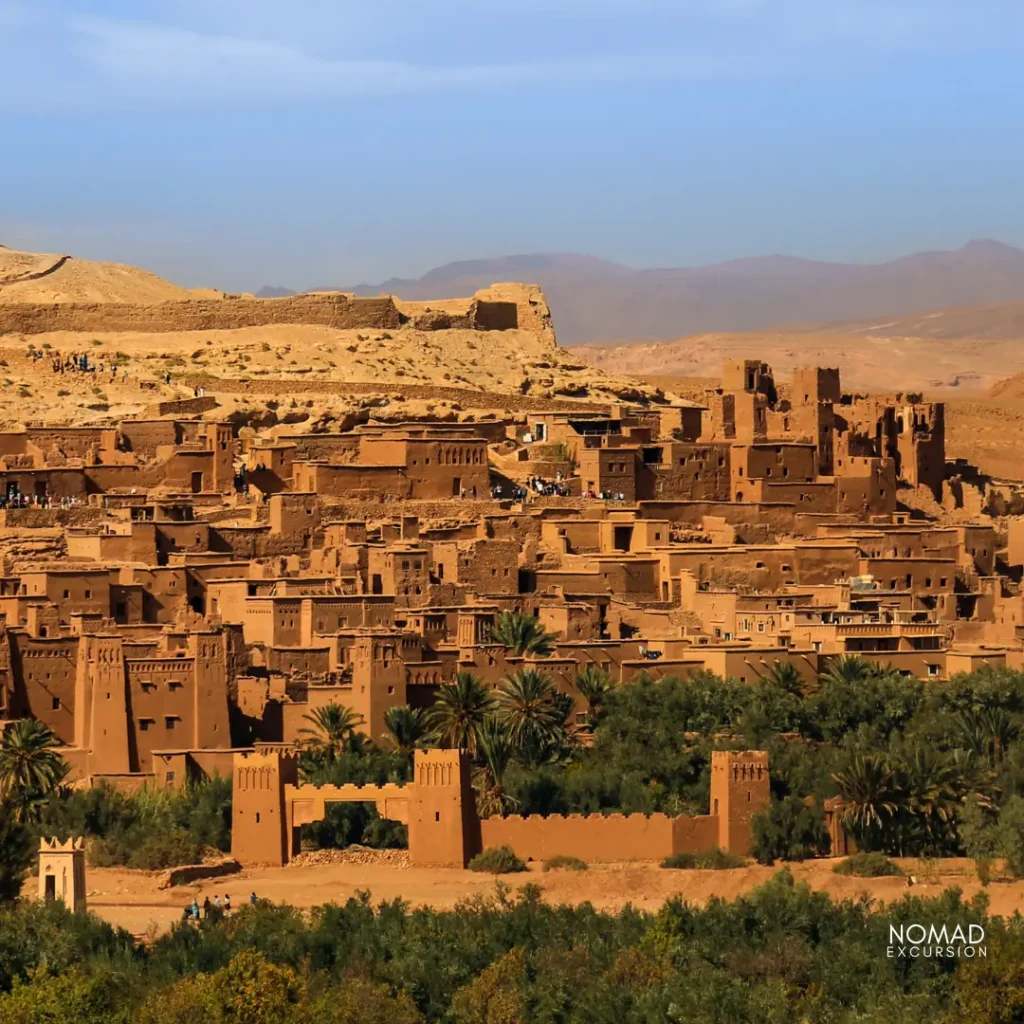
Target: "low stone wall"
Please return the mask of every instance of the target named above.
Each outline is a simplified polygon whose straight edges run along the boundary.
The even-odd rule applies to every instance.
[[[280,324],[311,324],[341,329],[362,328],[379,329],[400,327],[403,319],[391,298],[353,298],[340,292],[269,299],[233,298],[175,301],[144,305],[121,303],[12,303],[0,305],[0,333],[38,334],[56,331],[157,333],[247,328]]]
[[[324,524],[352,519],[377,521],[391,519],[397,520],[404,516],[417,516],[422,521],[439,519],[472,521],[485,514],[493,514],[508,508],[511,503],[487,500],[475,501],[455,498],[447,500],[407,500],[382,503],[374,500],[333,500],[321,498],[322,517]]]
[[[240,872],[242,867],[236,859],[226,859],[221,861],[205,864],[179,866],[166,871],[161,878],[158,887],[164,889],[185,885],[203,879],[222,877]]]
[[[403,381],[380,381],[348,382],[311,379],[297,375],[290,377],[253,376],[240,378],[221,378],[206,374],[192,374],[182,377],[179,383],[188,388],[203,386],[209,391],[258,396],[270,395],[309,394],[403,396],[407,399],[455,402],[464,410],[505,410],[511,413],[534,411],[610,414],[609,403],[534,397],[519,394],[486,391],[469,388],[407,383]],[[388,408],[400,408],[399,398]]]
[[[96,523],[104,517],[104,511],[100,508],[84,505],[78,505],[68,508],[10,508],[0,510],[0,527],[37,529],[89,525]]]

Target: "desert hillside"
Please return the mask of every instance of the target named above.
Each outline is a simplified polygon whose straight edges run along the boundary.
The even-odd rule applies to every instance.
[[[787,325],[785,329],[795,334],[841,333],[867,337],[954,340],[1016,341],[1024,337],[1024,301],[994,304],[950,307],[909,314],[879,322],[877,318],[840,324]]]
[[[0,246],[0,303],[99,303],[103,302],[150,303],[190,299],[193,293],[144,270],[129,265],[82,260],[67,255],[26,253]]]
[[[713,265],[676,268],[636,269],[582,254],[536,254],[457,262],[436,268],[417,280],[394,279],[342,288],[363,295],[396,294],[413,300],[470,293],[495,280],[519,279],[538,282],[557,312],[560,341],[569,345],[604,342],[668,340],[682,336],[761,330],[780,324],[859,321],[870,316],[877,325],[912,311],[1021,301],[1024,296],[1024,251],[995,241],[979,239],[952,251],[922,252],[880,263],[838,263],[775,255],[734,260]],[[272,287],[267,294],[282,294],[282,289]]]
[[[841,323],[796,324],[740,333],[695,335],[668,342],[639,342],[610,346],[578,346],[572,350],[597,366],[616,374],[715,376],[723,358],[762,358],[785,376],[796,366],[827,365],[840,367],[845,384],[853,389],[881,391],[955,389],[960,393],[981,394],[1000,385],[1009,372],[1024,371],[1024,303],[1003,303],[990,305],[943,308],[880,321],[864,320]]]
[[[0,250],[0,270],[6,283],[0,290],[0,394],[9,424],[28,420],[90,422],[135,415],[161,404],[201,396],[222,414],[263,423],[334,422],[372,406],[401,417],[420,403],[450,417],[462,409],[526,408],[532,401],[606,403],[622,399],[662,398],[657,391],[599,369],[558,347],[546,298],[538,287],[513,283],[493,284],[467,297],[427,301],[351,298],[337,293],[272,299],[189,292],[133,267]],[[69,372],[69,356],[88,359],[88,372]]]

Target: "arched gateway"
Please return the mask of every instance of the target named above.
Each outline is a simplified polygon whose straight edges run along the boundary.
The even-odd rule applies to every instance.
[[[712,752],[711,813],[703,816],[622,814],[508,816],[479,819],[470,779],[471,765],[467,753],[454,750],[416,751],[413,781],[406,785],[326,785],[298,784],[297,760],[293,752],[275,748],[234,755],[232,854],[242,865],[285,865],[298,851],[300,826],[323,819],[327,805],[334,802],[373,802],[381,816],[408,824],[410,858],[414,866],[463,867],[483,848],[508,844],[521,858],[539,860],[560,854],[591,860],[659,860],[678,852],[703,852],[716,846],[743,855],[749,854],[752,818],[769,800],[768,754],[763,751],[716,751]]]

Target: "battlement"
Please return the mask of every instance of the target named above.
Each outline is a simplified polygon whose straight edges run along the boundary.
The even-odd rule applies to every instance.
[[[322,819],[331,802],[375,802],[380,816],[408,823],[410,856],[416,865],[464,866],[479,849],[507,844],[525,859],[542,859],[559,854],[611,861],[660,859],[681,852],[702,852],[717,846],[746,855],[749,851],[751,817],[767,803],[769,791],[768,754],[763,751],[715,751],[712,755],[711,814],[698,816],[613,812],[493,816],[480,821],[470,780],[471,762],[466,751],[435,749],[416,751],[413,783],[310,785],[283,778],[285,763],[295,759],[279,750],[235,754],[232,853],[243,863],[286,863],[298,848],[298,828]]]
[[[85,850],[85,837],[72,837],[65,841],[61,841],[56,837],[49,838],[41,837],[39,849],[41,853],[48,852],[68,852],[72,853]]]

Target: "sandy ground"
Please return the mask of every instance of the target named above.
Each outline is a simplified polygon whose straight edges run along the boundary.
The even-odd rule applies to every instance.
[[[76,259],[56,254],[25,253],[0,246],[0,302],[109,302],[152,303],[196,297],[193,293],[144,270],[127,265]]]
[[[361,891],[369,891],[375,901],[401,898],[414,904],[447,910],[469,897],[493,895],[496,877],[455,869],[398,868],[386,865],[330,864],[279,868],[250,869],[231,876],[165,890],[158,889],[160,873],[94,868],[87,869],[88,908],[99,916],[140,936],[162,932],[181,916],[183,909],[195,896],[201,904],[206,896],[229,894],[235,907],[245,902],[253,890],[261,898],[302,908],[343,901]],[[654,913],[668,897],[678,896],[699,904],[715,896],[732,899],[766,882],[781,865],[769,868],[756,865],[724,871],[665,870],[650,862],[621,865],[594,865],[586,872],[565,871],[545,872],[539,864],[531,864],[529,873],[500,876],[514,891],[527,882],[540,885],[547,901],[554,904],[590,902],[599,909],[613,911],[630,904]],[[836,898],[856,898],[864,894],[887,903],[908,893],[933,897],[951,885],[961,888],[968,899],[981,889],[969,860],[954,859],[934,862],[930,866],[913,859],[898,861],[907,873],[915,876],[916,884],[909,889],[905,878],[856,879],[833,873],[834,860],[822,860],[789,865],[795,877]],[[1024,881],[991,883],[987,890],[992,912],[1004,916],[1024,909]],[[37,882],[30,878],[25,894],[33,896]]]

